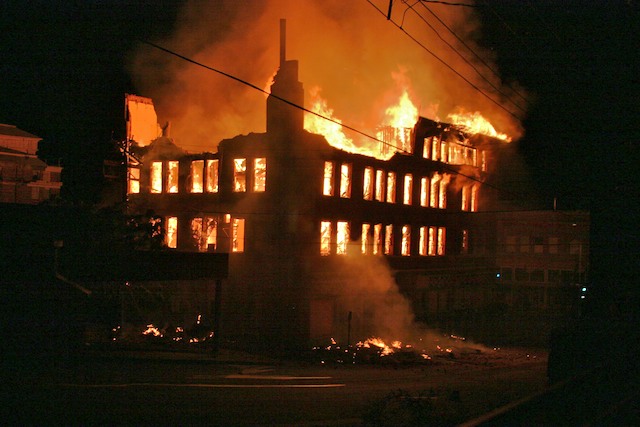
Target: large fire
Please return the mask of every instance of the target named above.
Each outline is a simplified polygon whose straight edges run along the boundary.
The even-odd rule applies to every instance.
[[[463,128],[468,132],[472,134],[481,134],[490,136],[494,138],[500,139],[506,142],[511,142],[511,137],[503,133],[497,132],[493,125],[488,120],[482,116],[480,112],[468,113],[462,111],[459,113],[452,113],[448,115],[448,118],[452,124],[457,125]]]
[[[347,137],[343,130],[342,121],[334,116],[334,110],[329,107],[327,101],[320,96],[320,89],[316,87],[310,91],[311,99],[311,106],[309,110],[317,114],[306,113],[305,117],[304,126],[307,131],[325,136],[329,144],[344,151],[360,154],[387,160],[397,151],[409,151],[411,132],[418,118],[418,109],[410,99],[406,89],[396,104],[388,107],[385,111],[386,121],[381,128],[377,130],[376,136],[360,144],[355,144],[352,138]]]
[[[385,119],[383,125],[378,128],[375,133],[375,138],[370,138],[358,143],[346,135],[340,119],[335,117],[333,109],[328,106],[328,101],[320,96],[320,88],[316,86],[310,91],[311,99],[310,113],[305,114],[304,127],[307,131],[322,135],[326,138],[328,143],[334,147],[352,153],[361,154],[385,160],[389,159],[397,152],[404,152],[411,153],[413,149],[411,145],[412,130],[419,118],[419,111],[410,98],[406,88],[402,93],[396,104],[385,108]],[[466,113],[461,109],[459,113],[452,113],[447,116],[451,124],[458,126],[470,134],[484,134],[510,143],[511,139],[507,134],[497,132],[494,126],[478,112]]]

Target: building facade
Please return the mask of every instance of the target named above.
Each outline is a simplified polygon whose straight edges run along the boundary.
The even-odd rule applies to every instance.
[[[42,139],[12,125],[0,124],[0,203],[37,204],[41,202],[58,198],[62,184],[61,179],[62,167],[48,165],[37,157],[38,142]]]

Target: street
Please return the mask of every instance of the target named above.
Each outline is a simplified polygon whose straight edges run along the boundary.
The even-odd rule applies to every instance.
[[[399,425],[410,422],[411,412],[420,413],[420,421],[427,425],[455,424],[480,415],[494,408],[544,389],[546,385],[546,357],[543,353],[529,354],[524,351],[498,351],[494,354],[481,354],[454,359],[444,358],[423,364],[389,365],[350,365],[288,361],[267,364],[225,361],[171,358],[94,357],[76,362],[71,366],[41,366],[37,369],[15,371],[5,393],[4,418],[10,424],[65,425],[176,425],[195,424],[218,425],[343,425],[388,424],[391,416]]]

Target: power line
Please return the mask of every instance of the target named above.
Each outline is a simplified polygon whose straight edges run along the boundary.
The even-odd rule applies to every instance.
[[[183,60],[217,73],[236,81],[260,92],[301,110],[343,127],[359,134],[396,150],[400,152],[409,154],[406,150],[385,141],[379,139],[365,132],[343,123],[337,120],[330,118],[299,105],[286,99],[269,92],[247,81],[235,76],[207,65],[168,49],[146,40],[139,40],[142,42],[164,52],[177,57]]]
[[[496,76],[500,78],[500,74],[478,54],[460,37],[441,19],[440,19],[436,13],[432,11],[429,7],[425,5],[426,1],[423,0],[419,3],[436,19],[470,52],[489,70]],[[524,101],[527,102],[527,99],[513,87],[509,86],[510,89],[519,97]],[[458,51],[452,47],[456,52]]]
[[[499,102],[495,100],[487,94],[459,72],[423,44],[401,26],[389,18],[389,21],[405,34],[419,46],[442,64],[483,96],[498,107],[519,121],[523,120],[522,119],[506,108]],[[365,0],[380,13],[384,16],[386,16],[384,12],[369,0]]]
[[[273,97],[289,105],[324,119],[385,145],[397,150],[400,154],[413,154],[401,148],[372,136],[353,127],[344,124],[338,121],[322,115],[269,92],[256,85],[233,75],[204,64],[185,56],[146,40],[140,40],[140,41],[166,53],[177,57],[183,60],[206,69],[217,73],[250,87],[262,93]],[[480,179],[463,173],[444,163],[442,167],[450,173],[459,175],[500,192],[515,196],[515,194],[499,188]]]

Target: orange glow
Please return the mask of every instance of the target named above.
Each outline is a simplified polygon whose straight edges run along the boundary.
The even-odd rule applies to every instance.
[[[148,324],[150,325],[147,325],[147,328],[144,332],[143,330],[143,335],[152,335],[158,337],[162,336],[162,334],[160,330],[152,324]]]
[[[402,342],[395,340],[389,345],[382,339],[378,337],[371,337],[366,340],[357,344],[357,347],[362,347],[367,348],[376,347],[381,350],[381,356],[386,356],[395,352],[396,349],[402,349]]]
[[[353,140],[344,134],[342,125],[342,121],[334,116],[334,110],[329,107],[326,100],[320,97],[320,87],[314,87],[309,92],[311,96],[311,105],[308,109],[319,115],[306,113],[304,117],[304,127],[307,131],[324,136],[329,144],[336,148],[349,152],[375,157],[377,153],[369,147],[359,147],[354,144]],[[324,117],[331,119],[327,121]]]
[[[417,108],[410,99],[407,91],[405,90],[401,96],[397,104],[386,109],[385,113],[390,119],[388,123],[391,126],[395,128],[413,128],[418,118],[418,110]]]
[[[510,143],[512,139],[507,134],[497,132],[492,124],[479,113],[481,112],[467,113],[461,110],[461,112],[449,114],[448,117],[452,124],[460,126],[470,133],[487,135]]]

